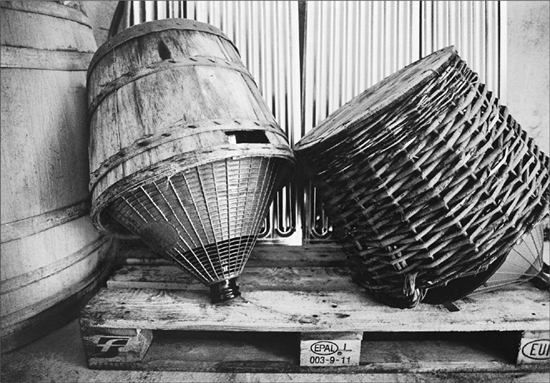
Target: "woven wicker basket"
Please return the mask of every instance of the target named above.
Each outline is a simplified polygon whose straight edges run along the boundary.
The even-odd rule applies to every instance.
[[[295,160],[285,135],[268,109],[251,76],[241,62],[237,49],[220,30],[210,25],[183,19],[168,19],[136,25],[117,34],[98,49],[88,69],[89,116],[91,132],[90,153],[92,205],[92,220],[98,229],[117,234],[133,233],[211,288],[213,302],[229,299],[241,294],[234,281],[242,271],[259,233],[264,218],[275,192],[287,181]]]
[[[354,280],[368,289],[382,302],[395,307],[413,307],[419,302],[439,303],[457,299],[471,291],[489,277],[513,246],[548,213],[550,162],[496,98],[460,58],[453,47],[448,47],[405,67],[359,95],[331,115],[305,136],[295,147],[298,160],[308,170],[333,221],[336,235],[351,255],[350,260],[357,271]],[[444,290],[449,282],[463,277],[464,285],[448,294]]]

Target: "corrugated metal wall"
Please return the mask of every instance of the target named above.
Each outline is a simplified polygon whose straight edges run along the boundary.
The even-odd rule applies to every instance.
[[[506,3],[497,1],[208,1],[127,1],[122,21],[123,28],[146,21],[171,17],[183,17],[211,24],[223,30],[239,49],[243,62],[253,76],[268,105],[293,144],[318,123],[353,97],[393,72],[434,51],[453,44],[471,68],[480,74],[481,79],[504,100],[506,92]],[[315,188],[308,186],[300,188],[293,184],[285,187],[276,197],[261,233],[261,240],[297,244],[305,242],[330,240],[331,224],[316,196]]]
[[[503,103],[506,104],[506,94],[505,81],[507,55],[506,46],[506,2],[494,1],[427,1],[420,2],[421,22],[420,41],[421,45],[421,57],[445,46],[454,45],[463,59],[467,62],[470,68],[479,73],[481,79],[491,90],[495,91]]]

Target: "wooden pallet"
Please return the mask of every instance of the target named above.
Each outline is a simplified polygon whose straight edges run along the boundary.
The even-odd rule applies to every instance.
[[[111,277],[106,287],[97,294],[81,312],[80,325],[89,367],[95,369],[118,369],[259,372],[351,372],[462,373],[467,372],[500,373],[550,372],[549,353],[549,320],[550,294],[527,283],[498,291],[472,295],[449,306],[421,304],[413,309],[395,309],[376,302],[362,289],[351,282],[344,256],[337,246],[303,247],[257,246],[238,282],[243,296],[217,305],[211,304],[208,289],[166,261],[145,256],[142,249],[131,249],[137,256],[127,258],[126,264]]]

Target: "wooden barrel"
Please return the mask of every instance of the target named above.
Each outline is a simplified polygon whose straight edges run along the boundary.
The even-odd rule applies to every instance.
[[[88,133],[86,122],[86,72],[96,46],[89,20],[78,10],[53,2],[1,2],[1,9],[1,225],[1,324],[2,352],[13,349],[37,338],[75,318],[79,309],[107,275],[109,262],[106,258],[112,241],[94,228],[90,220],[89,169],[87,154]]]
[[[92,60],[88,74],[88,98],[91,135],[90,155],[93,222],[101,230],[124,234],[125,228],[174,259],[177,264],[211,287],[220,282],[224,284],[239,275],[253,246],[274,193],[287,179],[286,175],[294,163],[294,157],[285,135],[265,103],[253,79],[242,63],[237,49],[221,31],[210,25],[184,19],[169,19],[140,24],[122,31],[100,47]]]

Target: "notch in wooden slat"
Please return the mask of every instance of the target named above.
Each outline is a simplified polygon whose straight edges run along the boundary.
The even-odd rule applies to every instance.
[[[270,142],[266,135],[264,131],[246,131],[226,131],[225,133],[228,137],[229,143],[234,144],[238,144],[242,143],[247,144],[269,144]]]

